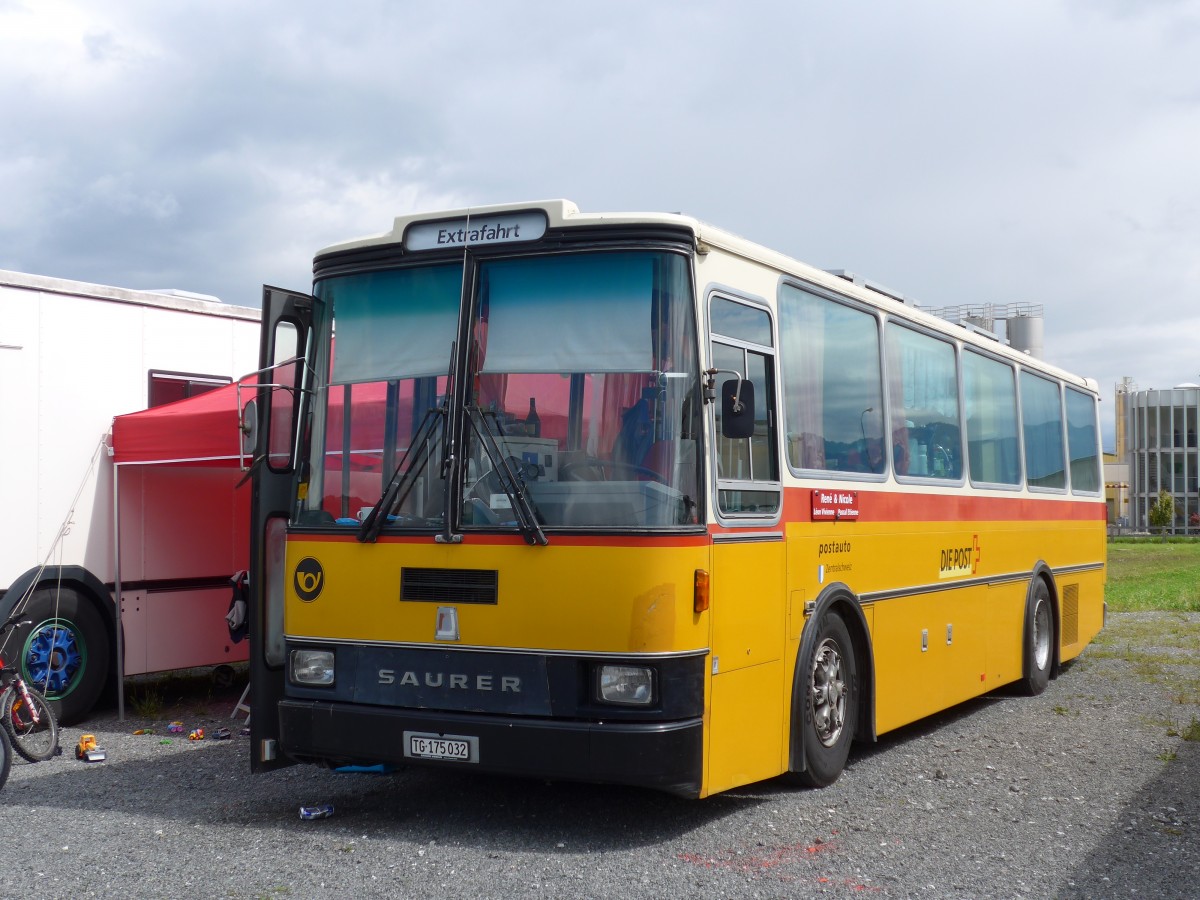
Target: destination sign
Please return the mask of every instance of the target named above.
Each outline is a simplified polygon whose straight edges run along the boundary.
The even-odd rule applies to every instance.
[[[544,213],[536,211],[527,211],[431,222],[421,222],[408,225],[404,237],[404,247],[410,251],[419,251],[539,240],[546,233],[547,223]]]

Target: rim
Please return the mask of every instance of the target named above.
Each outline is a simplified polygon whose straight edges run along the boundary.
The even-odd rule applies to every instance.
[[[1050,611],[1048,602],[1043,598],[1039,598],[1035,609],[1033,621],[1034,633],[1033,637],[1034,645],[1034,658],[1037,669],[1042,670],[1048,666],[1051,650],[1051,638],[1052,628],[1050,620]]]
[[[25,704],[19,696],[14,695],[9,720],[17,737],[21,739],[24,750],[41,759],[47,758],[53,751],[54,738],[48,721],[39,712],[40,721],[35,724],[32,716],[33,710]]]
[[[848,688],[843,674],[844,668],[840,647],[832,638],[826,638],[818,647],[814,656],[810,680],[810,696],[816,734],[821,743],[827,747],[833,746],[841,736],[845,722]]]
[[[70,693],[77,684],[76,676],[86,665],[87,653],[86,646],[74,624],[68,620],[59,619],[46,621],[33,628],[26,641],[22,658],[28,682],[38,688],[45,696],[58,698]]]

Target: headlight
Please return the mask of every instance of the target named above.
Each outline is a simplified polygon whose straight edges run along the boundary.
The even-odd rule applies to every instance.
[[[617,665],[603,665],[599,667],[598,688],[598,698],[601,702],[625,705],[649,706],[654,698],[653,681],[653,669],[646,667],[640,667]]]
[[[325,686],[334,684],[334,652],[329,650],[297,649],[291,651],[289,659],[289,676],[292,683],[299,685],[308,685]]]

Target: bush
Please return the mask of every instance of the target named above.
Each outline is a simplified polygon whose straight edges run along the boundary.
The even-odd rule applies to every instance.
[[[1165,489],[1160,492],[1157,500],[1149,510],[1149,522],[1151,527],[1158,528],[1161,534],[1165,535],[1165,531],[1172,523],[1174,519],[1174,500],[1170,493]]]

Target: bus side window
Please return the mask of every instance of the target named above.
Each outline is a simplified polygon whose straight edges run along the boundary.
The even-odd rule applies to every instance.
[[[878,319],[873,314],[785,283],[780,287],[780,357],[783,382],[788,461],[793,469],[845,472],[882,476],[889,442],[885,429]]]
[[[956,355],[953,344],[890,322],[886,334],[889,390],[894,443],[904,448],[903,461],[905,471],[901,470],[901,455],[893,459],[897,474],[958,481],[962,476],[962,436],[959,411]]]
[[[1021,482],[1015,374],[1011,365],[970,350],[963,353],[964,398],[967,427],[968,467],[971,481],[977,483],[1018,486]]]

